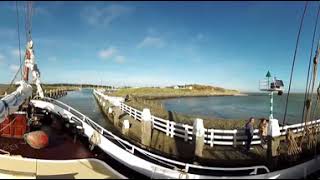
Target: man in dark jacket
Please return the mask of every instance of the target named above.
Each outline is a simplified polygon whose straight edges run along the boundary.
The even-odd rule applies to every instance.
[[[254,127],[253,128],[254,122],[254,118],[252,117],[250,117],[248,122],[246,123],[245,128],[245,133],[247,137],[246,146],[245,144],[246,151],[247,153],[250,149],[251,143],[253,137]]]

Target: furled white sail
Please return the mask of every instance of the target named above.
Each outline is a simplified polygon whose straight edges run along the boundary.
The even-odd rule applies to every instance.
[[[6,116],[15,112],[18,111],[19,107],[24,103],[26,99],[30,98],[32,95],[32,87],[24,81],[20,81],[16,83],[21,85],[17,88],[17,90],[6,96],[0,100],[0,123],[4,121]]]

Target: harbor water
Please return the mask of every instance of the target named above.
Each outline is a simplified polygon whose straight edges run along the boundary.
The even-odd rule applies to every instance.
[[[268,118],[270,113],[270,96],[266,93],[249,93],[248,96],[223,96],[201,97],[174,98],[161,100],[164,105],[165,105],[166,109],[180,113],[192,115],[196,115],[207,116],[212,118],[227,119],[247,119],[250,117],[261,118],[263,117]],[[297,123],[301,123],[304,101],[304,93],[292,93],[289,95],[288,108],[287,113],[286,122],[290,124]],[[285,109],[287,94],[280,96],[275,93],[274,96],[274,104],[273,108],[274,114],[274,118],[278,119],[280,123],[283,121]],[[314,119],[318,119],[319,115],[318,113],[314,115]],[[313,102],[315,103],[315,99]]]

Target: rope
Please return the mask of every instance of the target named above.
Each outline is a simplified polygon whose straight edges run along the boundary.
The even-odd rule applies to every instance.
[[[10,155],[10,152],[6,151],[2,149],[0,149],[0,152],[5,154]]]
[[[25,8],[26,12],[25,19],[26,23],[25,23],[26,39],[28,43],[32,38],[31,34],[32,26],[32,18],[33,8],[32,3],[30,0],[28,3],[27,1]]]
[[[21,71],[21,78],[22,76],[22,72],[21,70],[22,68],[21,56],[20,43],[21,45],[20,40],[20,30],[19,21],[19,17],[18,2],[16,2],[16,6],[17,22],[18,35],[19,51],[19,58],[20,64],[19,68],[11,81],[9,85],[6,89],[5,92],[6,92],[12,87],[13,83],[16,79],[19,72]]]
[[[287,94],[285,110],[283,122],[284,126],[285,125],[287,113],[288,105],[288,103],[291,87],[293,74],[296,57],[296,55],[299,43],[300,37],[300,35],[304,19],[308,3],[308,1],[306,1],[305,5],[304,10],[300,24],[300,25],[297,37],[295,50],[294,55],[291,71],[289,86],[288,92]]]
[[[4,131],[6,128],[13,124],[13,123],[16,119],[16,116],[11,122],[1,129],[0,128],[0,132]]]
[[[309,87],[308,92],[307,91],[308,96],[307,100],[305,102],[305,106],[307,111],[306,115],[304,119],[304,128],[302,137],[300,143],[300,147],[302,147],[303,141],[305,137],[306,134],[307,136],[307,148],[310,149],[313,147],[314,141],[315,140],[313,134],[314,134],[313,129],[312,127],[307,127],[307,122],[311,120],[309,119],[312,118],[312,114],[314,111],[312,112],[312,102],[314,98],[314,91],[315,83],[317,76],[318,65],[319,49],[319,44],[318,44],[315,56],[313,59],[313,64],[312,79],[310,79]],[[318,19],[319,12],[319,8],[318,10],[317,19]],[[315,27],[315,32],[316,30],[316,25]],[[312,50],[311,48],[311,52],[312,54]],[[318,97],[317,100],[318,102]]]
[[[288,130],[287,138],[288,144],[288,152],[287,150],[288,155],[296,155],[300,153],[301,152],[301,148],[299,147],[298,146],[296,140],[295,142],[295,137],[293,132],[290,130]]]
[[[317,98],[315,106],[313,110],[312,109],[312,114],[311,119],[314,120],[316,116],[316,111],[318,108],[320,97],[320,82],[317,89]]]
[[[315,36],[316,34],[318,21],[320,9],[320,5],[319,3],[318,9],[315,25],[313,35],[312,41],[312,45],[310,51],[310,58],[308,68],[307,80],[306,84],[305,93],[304,101],[306,104],[307,95],[309,94],[310,86],[309,80],[311,65],[313,53],[314,44]],[[305,110],[305,106],[304,106],[302,114],[302,121],[303,121],[305,117],[304,116]]]
[[[19,20],[20,18],[19,17],[18,2],[19,1],[16,1],[16,5],[17,19],[18,35],[19,51],[19,63],[20,61],[19,71],[21,71],[21,80],[23,76],[23,74],[21,70],[22,66],[21,54],[21,50],[20,35],[20,28],[19,23],[20,25]]]

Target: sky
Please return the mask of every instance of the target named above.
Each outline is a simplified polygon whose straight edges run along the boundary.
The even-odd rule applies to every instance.
[[[56,2],[35,2],[32,20],[32,38],[34,42],[36,61],[41,72],[41,82],[46,83],[84,83],[120,86],[165,86],[179,84],[205,84],[246,91],[259,91],[259,80],[263,79],[269,69],[271,74],[284,81],[286,90],[288,87],[296,39],[305,2],[200,2],[66,2],[58,1]],[[19,67],[19,52],[16,2],[0,2],[0,83],[9,83]],[[318,6],[318,2],[309,2],[302,29],[291,88],[292,92],[304,92],[313,33]],[[25,31],[25,2],[18,2],[21,45],[21,52],[24,53],[26,44]],[[319,30],[316,35],[318,40]]]

